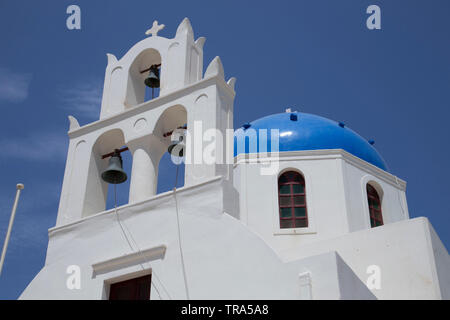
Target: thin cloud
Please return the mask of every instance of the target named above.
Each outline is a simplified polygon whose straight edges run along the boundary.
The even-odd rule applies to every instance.
[[[33,134],[25,137],[5,138],[0,140],[0,144],[4,149],[0,156],[2,158],[12,158],[33,161],[59,161],[66,157],[68,140],[67,136],[63,133],[59,132],[54,132],[50,133]]]
[[[32,75],[29,73],[21,73],[13,72],[8,69],[0,67],[0,100],[6,101],[14,103],[19,103],[24,101],[27,99],[29,92],[29,86],[31,81]]]
[[[90,119],[97,119],[100,113],[102,94],[102,81],[91,80],[85,82],[76,84],[72,87],[68,88],[63,88],[60,92],[60,97],[64,108],[72,113],[75,117],[80,116],[84,116]]]

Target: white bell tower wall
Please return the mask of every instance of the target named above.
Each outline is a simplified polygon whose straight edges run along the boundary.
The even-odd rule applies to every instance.
[[[153,65],[161,64],[160,81],[160,96],[184,87],[201,79],[203,66],[203,45],[205,41],[203,37],[194,42],[194,34],[189,21],[186,17],[179,26],[174,39],[168,39],[157,36],[148,37],[135,45],[119,61],[113,54],[108,54],[108,64],[106,70],[100,119],[106,118],[143,103],[145,98],[145,87],[144,80],[148,73],[140,73]]]
[[[195,40],[190,22],[186,17],[178,28],[174,39],[168,39],[157,36],[153,36],[141,41],[130,49],[121,60],[108,53],[108,57],[100,120],[80,127],[75,118],[69,117],[71,124],[69,132],[70,143],[57,221],[57,225],[66,224],[97,213],[104,211],[107,194],[107,185],[101,178],[101,174],[108,164],[108,159],[102,159],[102,155],[109,153],[118,148],[127,147],[132,156],[132,172],[127,176],[130,180],[129,203],[138,203],[153,197],[156,193],[159,161],[171,143],[171,136],[166,134],[182,126],[187,125],[187,137],[185,153],[185,186],[195,185],[217,176],[223,176],[226,184],[225,189],[230,190],[230,194],[225,196],[228,202],[236,203],[232,199],[233,115],[234,89],[235,77],[225,82],[223,66],[219,57],[214,58],[202,76],[204,37]],[[161,64],[160,93],[158,97],[145,102],[145,75],[140,72],[159,62]],[[204,154],[213,155],[213,161],[210,156],[205,158]]]

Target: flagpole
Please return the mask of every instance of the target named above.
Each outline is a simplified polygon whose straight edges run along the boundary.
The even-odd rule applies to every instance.
[[[15,217],[17,207],[20,195],[21,190],[24,189],[24,185],[20,183],[16,185],[16,194],[14,204],[12,210],[8,228],[0,260],[0,276],[2,271],[3,265],[5,258],[6,253],[12,228]]]

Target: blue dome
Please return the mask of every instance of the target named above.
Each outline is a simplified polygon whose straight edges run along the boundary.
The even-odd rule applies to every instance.
[[[297,112],[290,113],[281,113],[267,116],[246,124],[243,127],[236,130],[234,136],[234,156],[243,153],[252,153],[252,150],[249,151],[248,140],[244,150],[242,150],[244,138],[250,134],[246,131],[252,129],[256,130],[258,136],[259,129],[267,129],[267,151],[270,152],[271,143],[270,138],[270,129],[279,129],[279,152],[290,151],[332,149],[342,149],[382,169],[387,171],[387,166],[384,160],[371,143],[367,141],[355,132],[347,127],[342,123],[331,120],[315,115]],[[258,142],[257,152],[259,152],[259,140]],[[237,150],[238,142],[241,147]]]

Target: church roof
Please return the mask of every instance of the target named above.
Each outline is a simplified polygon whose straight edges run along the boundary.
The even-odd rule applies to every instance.
[[[296,112],[287,112],[267,116],[253,121],[236,130],[234,136],[234,156],[244,153],[253,153],[254,151],[246,143],[244,151],[243,139],[250,134],[248,130],[252,129],[256,130],[258,138],[258,142],[256,151],[259,152],[259,142],[258,129],[267,129],[267,151],[270,152],[271,144],[271,129],[279,129],[279,152],[290,151],[332,149],[342,149],[382,169],[387,171],[387,165],[383,158],[373,146],[373,142],[365,139],[341,122],[337,122],[323,117],[311,114]]]

